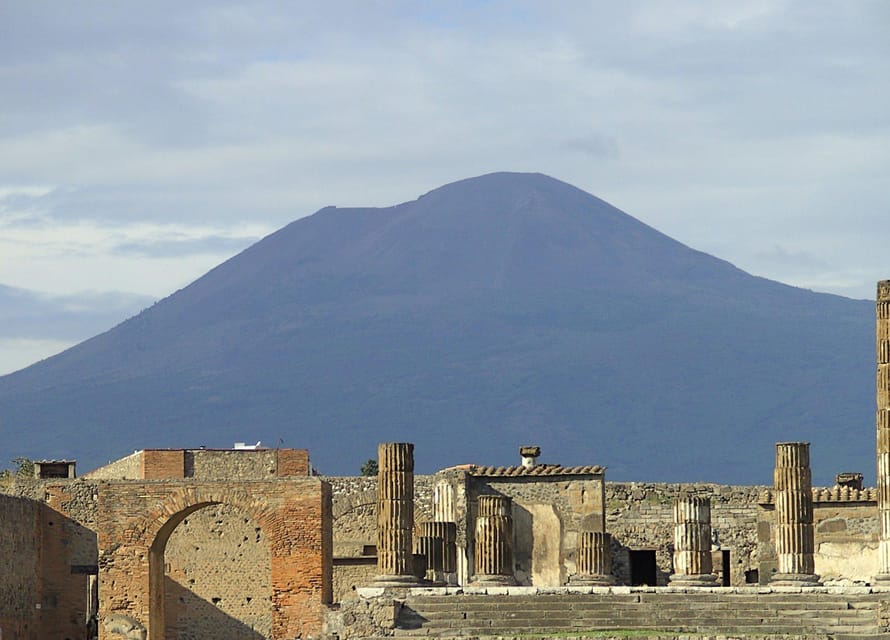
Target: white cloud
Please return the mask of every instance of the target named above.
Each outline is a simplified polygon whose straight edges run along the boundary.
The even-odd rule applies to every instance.
[[[890,76],[890,9],[881,1],[642,2],[441,2],[214,3],[89,4],[50,10],[38,3],[11,4],[0,10],[0,96],[0,282],[63,294],[89,288],[164,295],[190,281],[255,238],[326,205],[383,206],[405,201],[449,181],[497,170],[541,171],[582,187],[688,244],[721,256],[754,273],[819,289],[870,297],[874,280],[890,275],[880,260],[888,243],[885,176],[890,174],[890,84],[878,80]],[[819,266],[778,259],[763,248],[777,246],[789,256],[819,256]]]

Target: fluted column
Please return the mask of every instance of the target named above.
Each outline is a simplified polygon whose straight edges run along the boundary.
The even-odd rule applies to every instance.
[[[890,280],[884,280],[877,283],[876,310],[876,349],[877,361],[876,388],[877,412],[876,416],[878,513],[880,526],[878,574],[874,577],[874,582],[882,586],[890,586]]]
[[[513,573],[513,535],[512,502],[508,496],[479,496],[475,532],[475,574],[473,580],[475,584],[507,585],[516,583]]]
[[[674,551],[673,556],[674,572],[670,578],[670,585],[675,586],[716,586],[716,576],[712,574],[710,498],[701,496],[689,495],[676,498],[673,507],[674,537]]]
[[[426,579],[434,583],[448,583],[450,575],[454,574],[456,570],[456,555],[455,550],[456,524],[452,522],[428,521],[421,523],[421,531],[417,541],[416,551],[425,557],[427,566]]]
[[[434,521],[447,522],[454,522],[456,513],[455,506],[455,490],[453,485],[447,481],[441,481],[436,483],[433,490],[433,513]]]
[[[412,539],[414,518],[413,443],[381,443],[378,447],[377,527],[378,541],[377,549],[378,563],[378,574],[374,583],[379,586],[394,586],[416,584],[418,579],[413,575]]]
[[[584,531],[580,533],[577,554],[577,575],[570,577],[569,583],[573,585],[608,586],[614,584],[615,580],[612,574],[611,539],[611,534],[606,532]]]
[[[775,512],[775,537],[779,571],[771,578],[771,584],[791,586],[818,586],[819,578],[814,572],[814,539],[812,487],[809,460],[809,442],[776,443],[776,464],[774,474]]]

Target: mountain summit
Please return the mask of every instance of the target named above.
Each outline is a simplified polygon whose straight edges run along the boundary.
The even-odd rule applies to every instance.
[[[355,473],[381,441],[414,441],[420,472],[464,462],[513,464],[518,444],[541,444],[546,462],[606,465],[611,479],[769,483],[775,440],[811,440],[817,482],[843,470],[871,471],[873,464],[873,312],[871,303],[810,292],[749,275],[726,262],[684,246],[588,193],[542,174],[495,173],[446,185],[413,201],[387,208],[325,208],[277,231],[174,294],[109,331],[28,369],[0,378],[0,423],[10,455],[77,457],[87,468],[141,447],[229,446],[237,439],[306,447],[323,473]]]

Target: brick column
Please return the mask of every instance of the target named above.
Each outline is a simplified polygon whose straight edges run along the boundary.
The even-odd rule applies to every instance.
[[[606,532],[583,531],[580,535],[577,553],[577,575],[571,576],[569,581],[570,585],[608,586],[614,584],[615,580],[612,574],[611,539],[611,534]]]
[[[712,575],[710,498],[701,496],[688,495],[676,498],[673,507],[674,535],[674,551],[673,556],[674,572],[670,578],[670,586],[716,586],[716,576]]]
[[[771,579],[770,584],[782,586],[819,586],[819,577],[814,572],[814,538],[812,489],[809,462],[809,442],[776,443],[776,464],[774,474],[775,512],[775,537],[779,571]]]
[[[877,392],[876,396],[877,404],[876,424],[877,436],[877,470],[878,514],[880,526],[878,574],[874,578],[875,583],[882,586],[890,586],[890,279],[877,282],[876,311]]]
[[[481,585],[511,585],[516,583],[513,573],[513,534],[512,501],[508,496],[478,496],[478,508],[475,529],[475,574],[472,582]]]
[[[375,586],[407,586],[418,583],[413,573],[412,541],[414,517],[413,443],[382,443],[378,445],[377,534],[378,575],[374,582]]]

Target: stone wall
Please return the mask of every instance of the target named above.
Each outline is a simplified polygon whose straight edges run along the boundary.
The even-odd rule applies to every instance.
[[[338,603],[356,598],[358,589],[367,586],[372,583],[378,573],[376,557],[362,557],[346,558],[334,558],[333,575],[333,600]]]
[[[36,604],[40,603],[38,576],[40,571],[39,560],[39,538],[40,504],[24,498],[0,495],[0,577],[0,639],[37,640],[41,637],[39,633]]]
[[[140,451],[88,473],[82,477],[93,480],[166,479],[193,478],[199,480],[226,480],[305,476],[311,475],[308,451],[303,449],[148,449]]]
[[[250,514],[231,506],[219,504],[203,508],[189,515],[170,533],[164,557],[166,570],[165,625],[167,636],[199,640],[267,638],[271,633],[271,561],[268,537]]]
[[[142,451],[136,451],[134,453],[85,474],[80,477],[92,480],[113,479],[138,479],[142,478]]]
[[[377,547],[377,521],[376,517],[377,483],[376,477],[339,477],[325,476],[322,478],[331,485],[332,499],[334,556],[339,557],[355,557],[364,555],[363,550],[367,547]],[[419,522],[432,519],[432,498],[433,476],[414,475],[415,499],[415,534],[419,533]]]
[[[0,506],[6,513],[0,515],[0,553],[12,552],[10,563],[4,562],[0,590],[4,593],[0,607],[0,628],[4,629],[4,637],[14,637],[13,628],[24,638],[39,638],[60,637],[80,638],[84,634],[89,612],[89,577],[96,569],[96,486],[81,480],[62,480],[38,481],[34,480],[11,487],[19,496],[0,495]],[[23,571],[31,576],[22,584]],[[12,581],[6,581],[6,566]],[[18,600],[18,606],[10,608]],[[14,592],[5,592],[8,587]]]
[[[470,513],[467,528],[467,565],[472,567],[472,523],[475,519],[475,502],[479,495],[494,494],[503,495],[512,498],[514,538],[514,574],[519,585],[561,586],[577,571],[576,554],[580,531],[604,531],[603,476],[565,476],[469,477],[467,501]]]
[[[746,572],[759,568],[758,523],[761,517],[757,498],[767,488],[761,487],[703,484],[618,483],[606,482],[606,509],[607,529],[613,536],[613,571],[620,584],[631,584],[631,551],[655,550],[657,585],[665,585],[672,571],[673,534],[672,519],[672,505],[678,495],[690,493],[711,497],[712,530],[716,533],[720,548],[730,552],[730,582],[733,586],[746,584]]]
[[[879,523],[875,492],[871,489],[851,492],[816,488],[814,492],[814,555],[815,571],[826,584],[863,584],[870,583],[878,568]],[[760,574],[762,580],[769,577],[777,568],[774,546],[774,510],[772,493],[767,490],[761,498],[759,518]]]

